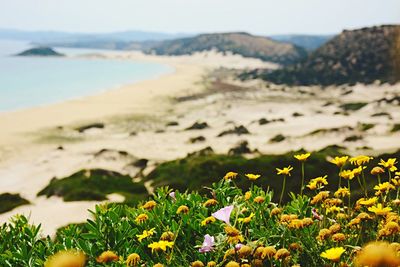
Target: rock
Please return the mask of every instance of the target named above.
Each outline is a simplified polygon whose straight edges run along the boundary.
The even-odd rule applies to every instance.
[[[196,136],[198,137],[194,137],[189,139],[189,143],[193,143],[192,144],[194,143],[203,142],[207,139],[203,136]]]
[[[239,155],[252,153],[252,152],[248,146],[248,142],[246,141],[240,141],[236,146],[232,148],[228,151],[228,155]]]
[[[250,134],[250,133],[247,129],[247,128],[242,125],[238,126],[236,126],[232,129],[221,132],[217,137],[221,137],[227,135],[234,134],[239,135]]]
[[[358,135],[352,135],[347,137],[342,141],[347,142],[356,142],[354,141],[362,140],[363,138],[362,136]]]
[[[297,117],[304,116],[303,114],[298,112],[294,112],[292,115],[293,117]]]
[[[286,139],[285,136],[281,135],[283,134],[279,134],[275,136],[269,140],[269,142],[274,143],[282,142],[282,141]]]
[[[96,128],[98,129],[102,129],[106,126],[105,125],[104,123],[94,123],[86,125],[76,128],[75,130],[76,130],[81,133],[82,133],[90,129]]]
[[[170,126],[178,126],[179,124],[179,123],[175,121],[170,121],[172,122],[168,122],[166,125],[167,127]]]
[[[207,128],[209,128],[209,125],[205,122],[195,122],[193,125],[185,129],[186,130],[201,130]]]
[[[124,161],[131,160],[135,159],[135,157],[129,153],[125,151],[120,150],[108,149],[101,149],[101,150],[93,154],[94,159],[97,160],[113,161],[124,160]]]
[[[131,164],[134,165],[132,166],[142,169],[146,168],[149,160],[147,159],[141,158],[143,159],[139,159]]]
[[[286,121],[282,118],[275,119],[269,120],[265,118],[262,118],[258,121],[259,125],[263,125],[275,122],[283,122]]]

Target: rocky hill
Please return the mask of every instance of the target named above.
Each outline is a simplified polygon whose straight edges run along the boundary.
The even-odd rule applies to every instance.
[[[154,53],[160,55],[180,55],[191,54],[197,52],[206,51],[214,49],[221,52],[231,52],[235,54],[239,54],[245,57],[252,57],[261,59],[265,61],[270,61],[282,64],[288,64],[293,63],[306,56],[306,51],[302,48],[296,46],[292,44],[279,42],[265,37],[255,36],[245,33],[219,33],[215,34],[202,34],[194,37],[171,40],[164,41],[154,45],[145,50],[146,53]]]
[[[365,28],[349,31],[344,31],[338,35],[304,59],[297,63],[282,69],[272,72],[258,70],[243,76],[259,77],[279,84],[302,85],[315,85],[313,84],[326,85],[337,84],[372,83],[378,80],[382,82],[394,83],[400,80],[400,25],[386,25],[374,27]]]
[[[49,47],[36,47],[24,51],[16,55],[19,56],[65,56],[62,54],[57,52],[53,49]]]

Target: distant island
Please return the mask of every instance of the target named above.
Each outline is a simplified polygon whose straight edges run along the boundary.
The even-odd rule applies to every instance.
[[[53,49],[49,47],[36,47],[24,51],[16,55],[17,56],[39,56],[41,57],[56,56],[58,57],[65,56],[64,54],[57,52]]]

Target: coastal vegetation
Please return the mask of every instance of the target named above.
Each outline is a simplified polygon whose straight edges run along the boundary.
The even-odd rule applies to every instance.
[[[394,267],[400,264],[399,224],[400,190],[400,177],[396,167],[397,158],[377,158],[361,155],[351,158],[345,155],[329,154],[328,150],[324,152],[293,154],[279,161],[269,162],[267,172],[261,169],[249,172],[247,168],[255,165],[250,164],[236,170],[230,169],[234,165],[224,164],[229,171],[214,180],[209,186],[204,178],[201,192],[165,187],[159,188],[151,198],[134,206],[115,204],[100,204],[91,212],[92,218],[83,224],[73,224],[59,230],[55,238],[40,236],[40,226],[33,225],[23,216],[18,216],[0,227],[0,266],[43,266],[47,267],[82,266],[268,266],[387,266]],[[323,160],[332,167],[327,169],[313,166]],[[279,182],[282,187],[274,189],[266,185],[271,181]],[[202,174],[191,170],[193,175],[190,180],[197,180]],[[284,182],[296,179],[295,188]],[[331,156],[328,160],[320,153]],[[354,184],[359,184],[359,189],[354,188]]]
[[[106,200],[108,194],[117,193],[125,197],[125,203],[135,203],[143,199],[149,195],[146,188],[142,182],[133,182],[131,177],[127,175],[123,175],[117,172],[100,169],[89,169],[79,171],[67,177],[60,179],[55,178],[50,181],[49,185],[48,185],[38,193],[38,196],[44,195],[48,197],[53,196],[58,196],[63,197],[64,201],[101,200]]]
[[[0,194],[0,213],[3,213],[12,210],[17,207],[24,205],[29,204],[29,201],[20,196],[20,194],[5,193],[1,193],[3,194]]]

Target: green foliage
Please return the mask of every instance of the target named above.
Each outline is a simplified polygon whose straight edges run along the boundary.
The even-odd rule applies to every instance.
[[[340,105],[340,109],[341,108],[346,111],[356,111],[362,108],[368,104],[369,103],[361,102],[353,102],[351,103],[347,103]]]
[[[400,124],[394,124],[391,130],[391,132],[396,132],[400,131]]]
[[[148,196],[148,193],[143,183],[143,182],[134,183],[131,177],[116,172],[99,169],[95,169],[91,170],[83,170],[73,174],[68,177],[60,179],[53,178],[48,185],[37,194],[49,197],[54,195],[63,197],[65,201],[97,200],[103,200],[107,199],[107,195],[113,193],[118,193],[125,196],[127,202],[131,204],[143,199]]]
[[[18,194],[2,193],[4,194],[0,194],[0,213],[4,213],[13,209],[19,206],[29,204],[29,201],[23,198]]]
[[[264,155],[249,159],[236,155],[221,155],[217,154],[205,155],[195,155],[184,158],[163,163],[156,167],[145,179],[152,182],[152,186],[156,187],[169,186],[181,190],[197,190],[201,192],[206,192],[205,187],[209,186],[230,171],[238,172],[243,174],[249,172],[262,175],[265,179],[254,181],[257,186],[267,185],[272,190],[279,193],[282,186],[282,178],[276,175],[276,168],[281,168],[290,165],[295,168],[291,175],[287,180],[287,192],[300,193],[301,176],[300,163],[292,156],[299,152],[290,152],[282,155]],[[338,168],[333,164],[327,161],[329,157],[342,155],[341,147],[335,146],[331,146],[313,153],[311,158],[307,162],[305,167],[306,183],[311,179],[319,176],[328,175],[328,190],[332,190],[338,186],[338,179],[334,178],[338,176]],[[354,197],[359,197],[362,193],[360,186],[356,180],[351,180],[351,187],[354,191]],[[366,181],[367,185],[375,184],[377,178],[369,174],[370,168],[365,173]],[[245,179],[242,179],[236,183],[241,188],[245,188],[249,186],[249,182]],[[378,156],[381,158],[400,157],[400,151],[393,154],[386,154]],[[344,169],[351,169],[355,167],[348,163]],[[372,160],[373,164],[377,165],[379,161],[376,158]],[[275,194],[274,201],[278,201],[279,194]],[[284,196],[283,202],[289,201],[288,196]]]

